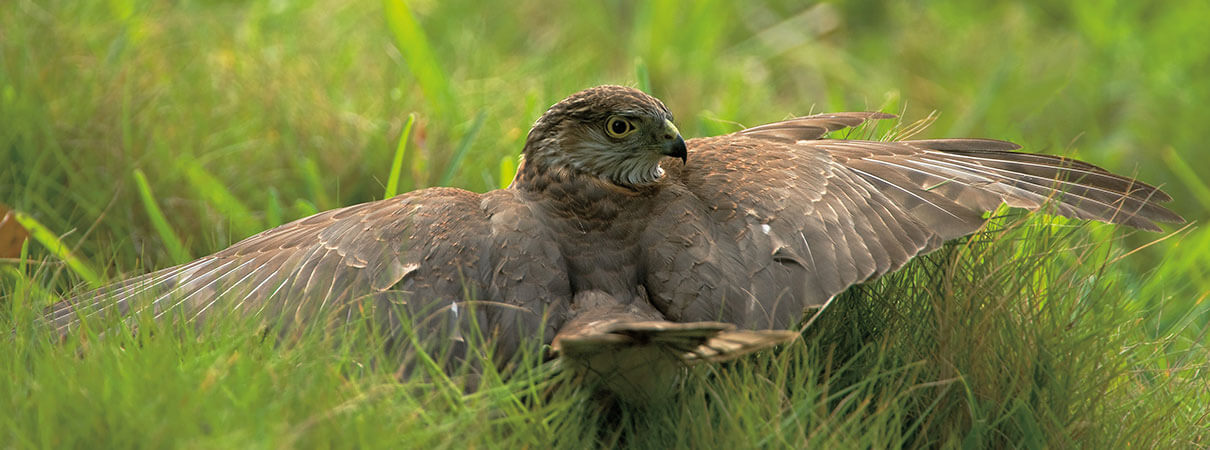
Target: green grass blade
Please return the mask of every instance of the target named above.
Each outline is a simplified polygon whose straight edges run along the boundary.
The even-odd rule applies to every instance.
[[[208,204],[215,208],[228,222],[232,231],[239,236],[246,236],[264,229],[264,225],[243,202],[224,186],[222,182],[212,175],[203,167],[195,161],[187,161],[185,167],[186,176],[192,186]]]
[[[283,212],[279,193],[276,188],[270,187],[268,190],[269,198],[265,213],[267,228],[277,227],[283,223]]]
[[[384,10],[387,22],[397,45],[407,62],[408,69],[416,79],[428,101],[434,108],[436,115],[443,117],[447,114],[454,112],[454,100],[447,75],[442,69],[427,38],[406,2],[401,0],[384,0]]]
[[[170,256],[175,263],[184,263],[193,259],[188,250],[172,228],[156,201],[153,193],[144,173],[139,169],[135,169],[134,176],[140,196],[143,202],[149,218],[164,244]]]
[[[30,242],[28,238],[23,240],[19,255],[19,264],[18,269],[22,274],[27,273],[28,261],[28,255]]]
[[[460,167],[461,163],[469,149],[470,146],[481,129],[485,118],[485,113],[481,110],[476,116],[472,123],[470,128],[463,137],[448,164],[446,170],[439,183],[440,186],[446,186],[450,184],[455,174]]]
[[[1195,194],[1196,200],[1200,203],[1208,210],[1210,210],[1210,188],[1206,183],[1190,165],[1172,147],[1168,147],[1162,154],[1164,160],[1167,165],[1188,188],[1191,191]]]
[[[642,58],[637,58],[635,63],[636,77],[638,85],[638,89],[649,94],[652,93],[648,66]]]
[[[498,187],[502,189],[506,188],[511,184],[516,172],[515,156],[506,156],[501,158],[499,165],[498,180]]]
[[[103,283],[98,273],[87,260],[74,254],[54,233],[31,216],[21,212],[14,211],[13,216],[30,234],[33,239],[49,250],[57,258],[62,261],[75,273],[93,287],[98,287]]]
[[[301,199],[296,199],[293,206],[297,217],[307,217],[318,213],[319,211],[318,207],[309,201],[299,198]]]
[[[333,208],[332,203],[324,189],[323,177],[317,163],[312,158],[304,157],[301,161],[301,168],[302,176],[311,199],[316,208],[324,210]]]
[[[384,198],[389,198],[394,196],[398,193],[399,181],[411,131],[415,121],[415,113],[409,115],[399,140],[394,156],[384,196]]]

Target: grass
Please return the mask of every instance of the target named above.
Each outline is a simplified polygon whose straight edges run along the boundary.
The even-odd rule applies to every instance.
[[[343,1],[162,3],[120,0],[111,2],[15,1],[0,13],[0,200],[39,226],[23,255],[0,262],[0,328],[16,330],[0,357],[0,411],[0,437],[14,447],[86,446],[299,447],[343,446],[486,447],[683,446],[964,446],[1205,447],[1210,437],[1207,342],[1210,318],[1210,233],[1198,224],[1166,236],[1052,219],[997,222],[1010,230],[960,243],[887,279],[848,292],[797,345],[716,368],[694,368],[676,404],[641,412],[602,404],[534,360],[506,379],[489,377],[475,394],[433,388],[429,381],[395,382],[390,368],[370,364],[381,347],[333,341],[323,332],[280,346],[235,320],[180,332],[147,322],[151,333],[53,345],[30,324],[42,306],[79,285],[170,266],[187,254],[208,254],[262,229],[314,212],[439,183],[483,191],[507,184],[529,125],[547,106],[575,90],[604,82],[646,86],[670,105],[685,136],[715,134],[808,112],[873,109],[903,113],[906,124],[939,112],[922,137],[983,136],[1014,140],[1029,150],[1071,155],[1166,186],[1176,211],[1199,223],[1209,218],[1205,175],[1199,174],[1210,49],[1188,43],[1210,40],[1208,6],[1197,2],[968,5],[958,2],[798,6],[796,2],[478,2],[462,1],[366,4]]]

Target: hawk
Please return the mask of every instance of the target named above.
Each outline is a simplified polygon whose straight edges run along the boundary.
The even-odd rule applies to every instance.
[[[276,320],[287,325],[368,312],[395,334],[411,334],[409,345],[445,345],[455,347],[444,364],[456,364],[473,327],[492,339],[497,360],[504,363],[525,344],[547,343],[566,366],[585,374],[626,400],[646,401],[667,394],[683,364],[728,359],[794,338],[805,311],[821,308],[846,288],[898,269],[914,257],[936,250],[943,242],[976,232],[985,222],[984,214],[1002,205],[1036,210],[1049,203],[1057,214],[1159,231],[1156,222],[1180,222],[1184,219],[1159,204],[1171,198],[1157,188],[1086,163],[1062,157],[1015,152],[1015,143],[985,139],[881,141],[825,139],[827,133],[891,115],[874,112],[820,114],[759,126],[720,136],[683,140],[668,109],[657,99],[629,87],[601,86],[581,91],[553,105],[532,127],[522,151],[523,160],[510,187],[480,194],[442,186],[320,213],[263,232],[193,262],[143,275],[57,304],[47,314],[62,333],[91,315],[148,313],[197,321],[222,310]]]

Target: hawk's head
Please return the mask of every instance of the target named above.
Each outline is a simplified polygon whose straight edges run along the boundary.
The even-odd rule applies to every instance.
[[[527,164],[535,164],[551,168],[565,168],[597,176],[622,186],[637,186],[651,183],[662,177],[663,171],[659,165],[660,160],[668,156],[686,159],[686,145],[673,122],[672,115],[661,101],[633,88],[618,86],[599,86],[576,93],[552,106],[535,124],[530,132],[523,152]]]

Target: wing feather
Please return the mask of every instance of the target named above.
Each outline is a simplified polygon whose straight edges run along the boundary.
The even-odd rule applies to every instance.
[[[513,338],[535,335],[544,303],[557,304],[561,295],[565,302],[570,290],[557,253],[538,245],[521,256],[495,244],[523,239],[544,240],[553,245],[522,202],[511,192],[499,191],[481,195],[455,189],[435,188],[316,214],[258,234],[214,254],[183,265],[158,271],[73,297],[50,308],[47,317],[60,333],[67,333],[83,321],[109,315],[131,316],[149,310],[158,319],[172,314],[196,322],[222,312],[239,312],[295,325],[318,319],[321,313],[339,312],[363,297],[392,308],[402,306],[404,313],[422,315],[447,314],[452,320],[433,320],[434,327],[423,331],[456,336],[467,322],[449,305],[470,300],[489,300],[483,304],[521,307],[484,316],[506,324]],[[505,216],[513,228],[493,230],[491,224],[495,215]],[[507,266],[510,278],[495,277],[492,271]],[[516,299],[515,292],[536,293],[545,297]],[[396,323],[401,319],[390,314],[386,320]],[[520,244],[513,249],[528,249]]]
[[[649,297],[672,321],[726,321],[747,328],[785,328],[798,321],[806,308],[823,305],[847,287],[897,269],[913,257],[937,249],[943,241],[973,233],[985,222],[984,214],[1004,204],[1034,210],[1049,206],[1057,214],[1159,231],[1158,222],[1179,222],[1184,219],[1161,205],[1171,198],[1155,187],[1071,158],[1016,152],[1017,144],[989,139],[943,139],[888,142],[822,139],[827,132],[890,116],[876,113],[841,113],[805,117],[756,127],[728,135],[689,141],[689,161],[682,167],[669,163],[665,203],[642,238],[647,255]],[[740,254],[730,258],[715,251],[704,252],[699,242],[710,242],[710,249],[736,247]],[[684,214],[696,210],[710,211],[710,215]]]

